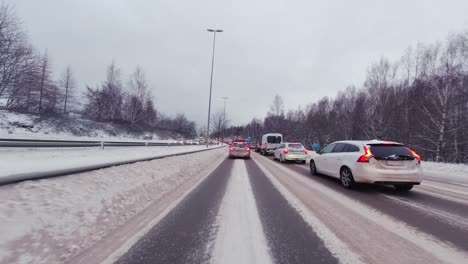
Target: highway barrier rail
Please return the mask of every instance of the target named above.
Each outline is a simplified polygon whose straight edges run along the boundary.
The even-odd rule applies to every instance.
[[[99,147],[103,148],[108,147],[133,147],[142,146],[146,147],[151,146],[179,146],[184,145],[183,143],[169,142],[143,141],[102,141],[92,140],[88,141],[82,140],[65,140],[31,139],[22,139],[0,138],[0,147],[4,147],[19,148],[24,147],[35,148],[50,147],[54,148],[69,147]]]
[[[47,171],[42,171],[23,173],[12,174],[8,175],[0,176],[0,186],[10,184],[16,183],[29,180],[36,180],[70,175],[80,173],[117,166],[135,163],[139,162],[148,161],[170,157],[172,157],[190,154],[211,150],[221,148],[225,146],[220,146],[216,147],[210,146],[212,147],[195,150],[178,152],[178,153],[158,155],[135,159],[130,159],[122,161],[109,162],[98,164],[78,166],[65,169],[59,169]],[[159,146],[169,146],[169,144],[164,145]],[[137,145],[140,146],[146,146],[144,145]]]

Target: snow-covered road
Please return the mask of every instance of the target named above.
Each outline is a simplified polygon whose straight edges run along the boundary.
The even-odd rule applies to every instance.
[[[282,164],[254,153],[251,160],[227,160],[225,148],[205,152],[111,168],[85,174],[0,187],[0,203],[1,222],[0,263],[120,263],[393,263],[468,263],[468,185],[464,184],[464,176],[445,177],[442,171],[426,177],[425,181],[408,193],[398,193],[392,187],[364,185],[353,191],[343,189],[335,179],[323,176],[311,176],[307,166],[291,163]]]
[[[461,186],[444,186],[449,183],[430,182],[414,188],[412,192],[406,194],[398,193],[391,187],[364,185],[354,191],[344,190],[337,181],[325,176],[311,176],[306,166],[298,164],[280,164],[268,158],[253,154],[253,160],[226,160],[192,193],[159,224],[155,226],[123,256],[119,259],[118,263],[315,263],[468,263],[468,226],[466,220],[468,216],[468,188]],[[194,207],[197,212],[201,211],[210,213],[195,214]],[[186,217],[183,221],[178,219],[182,216]]]

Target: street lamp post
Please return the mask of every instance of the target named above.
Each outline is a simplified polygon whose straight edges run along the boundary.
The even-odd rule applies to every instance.
[[[211,103],[212,91],[213,73],[214,63],[215,53],[216,33],[220,33],[224,31],[220,29],[213,30],[215,29],[207,29],[208,32],[213,32],[213,44],[212,57],[211,72],[210,87],[209,98],[208,117],[207,125],[206,142],[206,147],[208,147],[209,141],[209,133],[210,121]]]
[[[222,144],[224,144],[225,127],[226,123],[226,100],[230,99],[227,97],[222,97],[222,98],[224,101],[224,108],[223,115],[222,132]]]

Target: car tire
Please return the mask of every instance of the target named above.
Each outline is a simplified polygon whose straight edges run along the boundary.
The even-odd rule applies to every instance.
[[[414,185],[412,184],[397,184],[399,185],[394,185],[394,187],[395,187],[397,191],[401,191],[405,192],[410,190],[412,189]]]
[[[355,181],[351,171],[348,167],[343,167],[340,171],[340,179],[342,186],[346,188],[347,189],[353,189],[356,185]]]
[[[318,175],[316,165],[314,161],[312,159],[310,162],[310,171],[311,175]]]

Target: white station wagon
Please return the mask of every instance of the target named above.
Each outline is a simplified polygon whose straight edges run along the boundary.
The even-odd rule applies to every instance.
[[[400,143],[373,140],[371,141],[341,141],[335,142],[327,146],[311,158],[310,163],[310,170],[311,174],[323,174],[340,179],[343,186],[349,189],[354,187],[356,183],[371,183],[389,185],[393,185],[397,190],[406,191],[421,183],[422,179],[421,157],[412,150]]]

